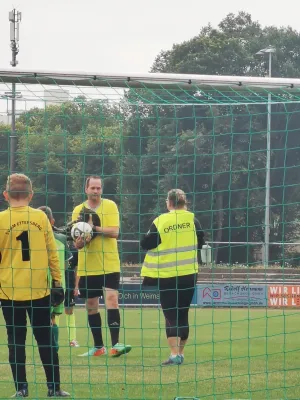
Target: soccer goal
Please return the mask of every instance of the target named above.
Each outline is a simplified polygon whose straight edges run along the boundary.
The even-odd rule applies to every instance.
[[[103,180],[103,197],[114,200],[119,207],[121,223],[119,246],[121,265],[120,309],[122,341],[133,345],[131,353],[118,358],[102,357],[77,357],[88,348],[92,340],[83,303],[79,299],[75,308],[77,336],[80,348],[71,348],[68,339],[67,316],[60,317],[59,352],[63,387],[76,399],[218,399],[299,399],[300,323],[298,308],[300,304],[300,182],[300,79],[164,74],[108,74],[40,71],[0,70],[0,179],[3,187],[10,172],[21,172],[32,178],[34,189],[33,206],[48,205],[53,211],[57,227],[65,226],[75,206],[85,200],[84,182],[89,175],[100,175]],[[188,207],[198,218],[206,235],[207,246],[202,252],[198,282],[190,313],[190,333],[183,366],[162,367],[161,363],[169,353],[165,337],[165,329],[157,288],[147,289],[141,286],[140,271],[145,254],[138,243],[157,215],[166,212],[165,201],[168,189],[179,188],[185,191],[189,203]],[[27,343],[27,371],[31,398],[41,398],[44,394],[44,377],[35,341],[29,329]],[[5,326],[0,314],[0,398],[8,398],[14,391],[10,371]],[[105,343],[110,341],[102,300],[100,300]],[[0,211],[7,207],[3,200]]]

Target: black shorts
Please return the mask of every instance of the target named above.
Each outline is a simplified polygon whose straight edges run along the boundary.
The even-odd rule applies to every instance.
[[[64,306],[65,308],[69,308],[75,306],[74,290],[75,288],[75,271],[71,269],[67,269],[66,271],[65,269],[65,281],[66,283],[65,288],[66,286],[65,295]]]
[[[79,291],[80,293],[79,297],[86,299],[98,297],[103,297],[103,288],[107,288],[115,290],[119,290],[120,275],[119,271],[114,273],[105,274],[101,275],[81,276],[79,280]]]
[[[173,320],[178,318],[178,312],[183,314],[188,313],[195,291],[197,280],[197,274],[178,277],[161,279],[159,281],[159,289],[161,306],[163,311],[166,318]]]

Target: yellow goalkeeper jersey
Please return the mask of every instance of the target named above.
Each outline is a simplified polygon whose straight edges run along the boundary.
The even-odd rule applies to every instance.
[[[48,273],[50,267],[51,276],[53,280],[61,281],[61,275],[57,248],[52,228],[50,223],[46,215],[43,211],[34,209],[28,206],[10,208],[0,213],[0,299],[8,299],[17,301],[38,299],[50,295]]]
[[[91,242],[78,252],[78,268],[77,272],[78,276],[101,275],[116,272],[120,272],[120,262],[118,250],[117,239],[106,237],[100,234],[93,238]],[[99,207],[95,211],[99,216],[102,227],[119,227],[119,212],[116,203],[108,199],[102,199]],[[86,202],[75,207],[72,216],[72,220],[76,221],[83,207],[89,208]]]

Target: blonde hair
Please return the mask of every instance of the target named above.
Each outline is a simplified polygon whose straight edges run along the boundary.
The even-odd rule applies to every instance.
[[[16,173],[9,176],[8,175],[6,186],[6,191],[11,199],[18,200],[22,200],[28,198],[28,197],[32,192],[32,183],[30,179],[30,178],[23,174],[20,174]]]
[[[180,208],[185,207],[187,206],[187,202],[186,195],[184,191],[180,189],[171,189],[168,193],[167,198],[169,202],[171,202],[174,208]]]

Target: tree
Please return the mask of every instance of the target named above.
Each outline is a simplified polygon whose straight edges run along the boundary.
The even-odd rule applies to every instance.
[[[213,183],[210,187],[212,204],[208,200],[205,205],[202,199],[195,198],[195,207],[211,215],[213,209],[213,223],[203,220],[206,228],[212,227],[212,239],[226,241],[263,241],[264,198],[266,147],[267,110],[265,106],[235,106],[230,108],[221,105],[206,112],[197,122],[189,116],[188,107],[183,108],[179,121],[181,136],[174,136],[173,146],[180,147],[185,132],[192,131],[196,139],[203,138],[214,143],[214,149],[206,161],[208,168],[208,175],[203,170],[189,189],[196,194],[199,187],[205,185],[205,181],[209,175]],[[163,51],[158,55],[152,67],[152,72],[185,73],[227,75],[266,75],[268,68],[268,59],[256,59],[255,54],[262,48],[272,45],[277,49],[273,63],[273,76],[299,76],[300,70],[299,50],[300,46],[300,33],[290,28],[263,27],[244,11],[236,15],[230,14],[220,23],[217,30],[210,25],[203,28],[197,36],[181,44],[175,44],[171,50]],[[292,221],[299,213],[299,206],[291,200],[300,196],[300,191],[294,180],[298,174],[299,156],[296,143],[300,126],[298,105],[278,106],[272,108],[272,159],[271,221],[278,221],[272,225],[271,240],[287,240],[295,234],[294,229],[295,225],[286,221],[287,216]],[[251,262],[251,255],[243,249],[231,247],[231,257],[244,261]],[[184,170],[186,162],[176,154],[173,162],[177,171]],[[182,185],[186,187],[189,180],[193,181],[194,172],[185,175]],[[221,174],[216,168],[216,156],[224,159],[220,164]],[[295,174],[286,174],[289,165],[294,165]],[[221,249],[220,258],[229,258],[227,247],[226,253]],[[193,164],[198,155],[196,150],[189,160]],[[278,256],[277,249],[273,249],[272,256],[275,260]],[[219,156],[217,148],[222,149],[223,154]],[[165,178],[160,183],[164,186]]]
[[[21,115],[18,120],[19,133],[18,138],[18,165],[20,170],[32,177],[35,190],[33,205],[38,206],[42,204],[47,204],[52,208],[55,214],[57,224],[63,224],[72,210],[73,206],[84,198],[84,182],[87,175],[96,174],[103,175],[108,197],[114,198],[116,193],[116,186],[117,168],[120,157],[118,128],[119,113],[117,109],[106,102],[89,101],[84,98],[78,98],[73,101],[47,107],[44,109],[34,108]]]

